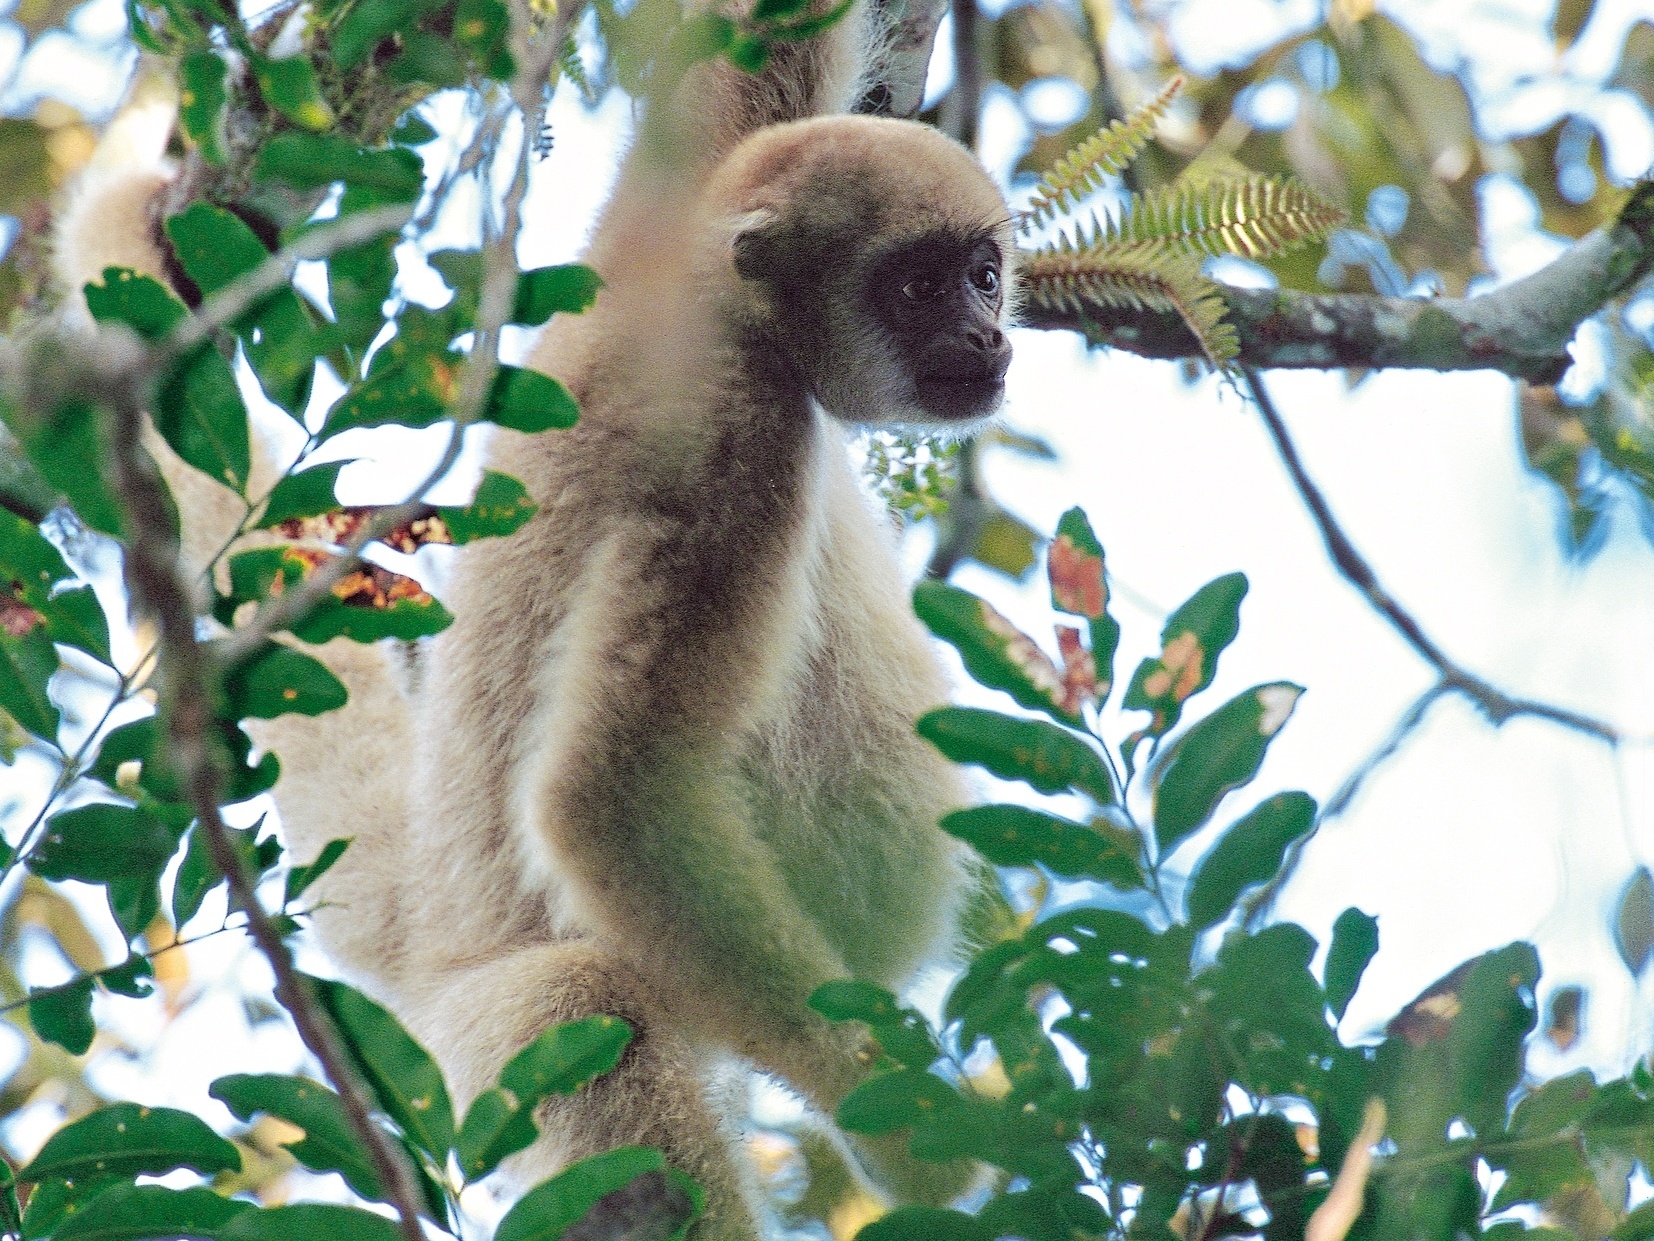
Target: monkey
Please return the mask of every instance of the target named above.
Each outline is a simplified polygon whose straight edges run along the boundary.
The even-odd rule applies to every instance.
[[[488,464],[521,480],[540,510],[516,535],[459,548],[446,600],[456,620],[408,666],[392,648],[333,641],[319,652],[351,692],[344,709],[312,719],[287,715],[249,728],[284,760],[274,799],[291,849],[308,857],[334,836],[354,843],[320,884],[316,928],[343,974],[389,1004],[438,1059],[462,1104],[490,1085],[506,1059],[549,1025],[602,1012],[626,1019],[635,1037],[616,1070],[545,1108],[542,1139],[512,1162],[525,1182],[623,1143],[655,1146],[706,1190],[695,1241],[756,1241],[766,1223],[739,1151],[732,1091],[752,1067],[777,1076],[827,1116],[870,1071],[866,1036],[815,1015],[806,1002],[820,984],[851,976],[900,990],[928,963],[949,961],[980,865],[937,822],[968,799],[956,770],[914,733],[916,717],[947,699],[947,678],[908,605],[889,527],[857,483],[844,440],[855,427],[920,426],[965,435],[992,417],[1003,402],[1015,277],[1010,211],[995,184],[966,149],[918,122],[845,114],[861,90],[877,34],[863,4],[821,36],[777,47],[759,75],[714,62],[690,69],[670,107],[650,109],[584,257],[605,283],[591,310],[553,319],[528,363],[564,381],[582,410],[573,429],[536,436],[497,431]],[[859,1165],[891,1200],[945,1204],[972,1184],[974,1167],[916,1161],[896,1135],[849,1141]]]

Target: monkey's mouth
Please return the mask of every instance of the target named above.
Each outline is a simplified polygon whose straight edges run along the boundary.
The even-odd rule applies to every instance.
[[[1004,396],[1004,369],[1000,368],[973,375],[962,375],[955,371],[944,375],[918,376],[915,381],[919,405],[932,415],[957,418],[978,417],[997,408]]]

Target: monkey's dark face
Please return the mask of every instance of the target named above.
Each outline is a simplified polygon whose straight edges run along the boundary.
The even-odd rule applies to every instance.
[[[998,242],[992,239],[935,235],[900,247],[872,263],[865,298],[873,319],[885,330],[903,369],[911,379],[917,405],[928,421],[952,422],[973,420],[994,413],[1001,404],[1012,350],[1000,325],[1004,310],[1004,264]]]

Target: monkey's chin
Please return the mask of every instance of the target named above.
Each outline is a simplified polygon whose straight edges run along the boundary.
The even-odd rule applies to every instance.
[[[989,419],[1000,410],[1004,402],[1005,386],[1002,378],[963,379],[947,378],[926,379],[921,377],[915,380],[916,404],[919,417],[912,421],[964,429],[964,425]]]

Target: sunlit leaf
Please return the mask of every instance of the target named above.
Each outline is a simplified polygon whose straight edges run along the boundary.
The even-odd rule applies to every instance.
[[[987,602],[966,591],[938,581],[926,580],[914,587],[913,607],[922,622],[936,635],[956,647],[970,674],[982,684],[1008,692],[1019,705],[1048,713],[1066,724],[1080,725],[1080,715],[1066,708],[1062,678],[1048,655]]]
[[[1127,708],[1153,712],[1147,733],[1161,737],[1178,723],[1184,702],[1211,684],[1221,652],[1234,640],[1239,628],[1238,609],[1249,587],[1244,574],[1231,573],[1206,584],[1173,614],[1161,631],[1162,654],[1142,662],[1134,674],[1121,705]]]

